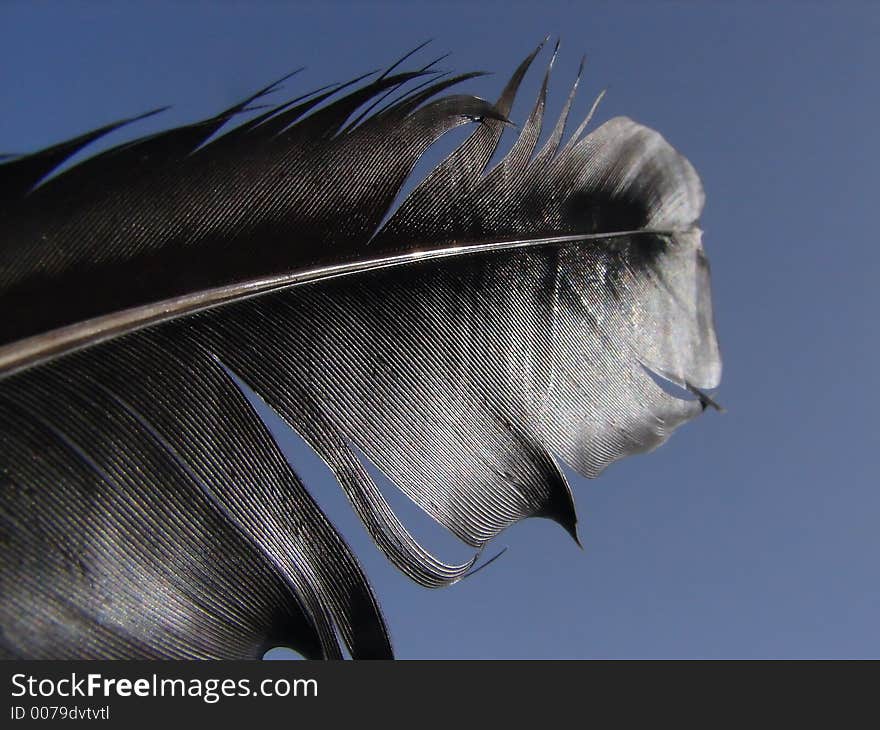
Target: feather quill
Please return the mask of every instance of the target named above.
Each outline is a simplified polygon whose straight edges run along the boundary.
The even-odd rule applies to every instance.
[[[704,408],[721,377],[706,261],[697,226],[704,195],[693,167],[657,133],[622,117],[585,134],[585,123],[562,144],[573,93],[539,150],[550,68],[531,112],[508,153],[488,172],[521,81],[540,48],[520,65],[495,103],[444,92],[475,74],[440,78],[430,68],[387,72],[302,96],[215,136],[224,124],[275,88],[276,84],[212,118],[111,149],[46,179],[72,153],[131,119],[0,165],[0,536],[0,653],[10,657],[254,657],[280,643],[311,657],[341,657],[340,639],[353,658],[391,657],[391,642],[377,602],[355,557],[293,472],[236,381],[244,381],[292,426],[329,466],[378,546],[398,568],[422,585],[437,587],[459,580],[474,563],[450,564],[427,552],[399,521],[368,472],[373,464],[432,517],[478,551],[504,528],[531,515],[556,520],[577,539],[574,501],[557,459],[590,478],[620,457],[654,448]],[[420,156],[445,132],[470,123],[476,130],[389,215],[392,204]],[[658,377],[698,393],[698,399],[678,398],[657,384]]]

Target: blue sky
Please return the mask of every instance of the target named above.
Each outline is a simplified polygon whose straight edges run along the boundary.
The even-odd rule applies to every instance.
[[[435,39],[425,58],[449,52],[446,68],[495,71],[466,89],[492,99],[518,62],[548,33],[563,38],[548,109],[557,112],[584,52],[588,60],[577,113],[584,114],[596,92],[609,88],[597,121],[623,113],[660,131],[696,165],[707,192],[704,242],[712,263],[717,325],[726,370],[718,396],[728,413],[710,413],[683,428],[661,450],[615,464],[596,481],[573,478],[584,551],[556,526],[540,519],[516,525],[492,544],[509,549],[499,561],[461,584],[437,592],[420,588],[396,573],[372,545],[330,478],[291,436],[281,437],[310,487],[358,552],[386,613],[397,653],[402,658],[880,657],[880,494],[878,488],[877,278],[880,270],[876,231],[880,46],[880,11],[874,3],[720,4],[710,3],[160,3],[0,3],[0,152],[24,152],[113,120],[170,103],[174,108],[137,128],[144,132],[209,115],[293,68],[308,68],[285,86],[291,96],[380,67],[427,38]],[[451,560],[467,552],[401,500],[393,499],[432,548]],[[529,76],[513,118],[520,122],[535,93],[538,70]]]

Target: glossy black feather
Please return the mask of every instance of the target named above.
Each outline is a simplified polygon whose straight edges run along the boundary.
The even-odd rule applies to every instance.
[[[337,633],[353,657],[391,656],[390,641],[376,601],[353,555],[300,484],[234,380],[240,377],[277,411],[329,465],[378,546],[396,566],[422,585],[437,587],[459,580],[474,563],[450,564],[426,551],[400,523],[368,473],[374,464],[429,514],[476,550],[515,521],[536,515],[557,521],[577,539],[574,500],[556,459],[591,477],[613,460],[658,446],[679,425],[700,413],[720,377],[706,262],[696,225],[704,199],[696,172],[657,133],[618,117],[585,136],[583,126],[563,144],[570,100],[539,150],[549,70],[531,114],[502,162],[485,169],[501,140],[515,94],[537,51],[518,68],[496,103],[441,93],[473,74],[435,80],[427,67],[315,92],[262,114],[205,143],[226,121],[274,87],[211,119],[109,150],[33,187],[90,136],[0,166],[0,189],[6,191],[0,219],[0,309],[16,313],[0,323],[0,481],[3,489],[2,650],[11,656],[256,656],[273,641],[295,646],[308,656],[340,656]],[[474,133],[422,181],[383,225],[390,207],[418,158],[441,134],[463,124],[475,124]],[[702,395],[680,400],[656,384],[659,376]]]

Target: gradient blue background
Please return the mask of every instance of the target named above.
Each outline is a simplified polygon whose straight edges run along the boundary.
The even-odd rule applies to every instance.
[[[489,548],[510,547],[501,559],[471,579],[439,592],[420,588],[396,573],[376,551],[321,465],[289,436],[281,437],[310,487],[358,552],[384,607],[399,657],[880,657],[878,438],[877,342],[878,90],[880,11],[872,3],[798,4],[595,3],[222,3],[1,3],[0,8],[0,152],[26,152],[121,117],[171,103],[174,109],[112,140],[207,116],[301,64],[309,68],[285,86],[289,96],[387,64],[427,37],[437,40],[420,58],[451,52],[444,66],[458,70],[486,69],[497,74],[468,84],[467,90],[493,99],[516,64],[548,33],[563,37],[548,107],[555,116],[584,51],[589,57],[577,114],[583,115],[597,91],[609,87],[598,121],[623,113],[658,129],[694,163],[706,186],[705,243],[713,265],[717,325],[726,369],[718,397],[729,412],[708,414],[682,429],[660,451],[615,464],[596,482],[573,478],[585,550],[581,550],[554,524],[537,519],[512,527]],[[451,560],[468,552],[397,497],[394,501],[432,547]],[[520,122],[531,103],[539,74],[531,73],[513,118]]]

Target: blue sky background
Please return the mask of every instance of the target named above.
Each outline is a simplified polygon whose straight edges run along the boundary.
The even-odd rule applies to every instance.
[[[595,482],[573,478],[585,550],[579,550],[558,526],[536,519],[508,529],[491,547],[509,547],[502,559],[463,583],[436,592],[421,588],[396,573],[373,546],[321,465],[286,435],[283,439],[311,489],[358,552],[385,611],[401,658],[880,657],[880,493],[878,487],[877,277],[880,272],[877,231],[880,6],[872,3],[773,4],[543,2],[537,3],[22,3],[0,2],[0,152],[26,152],[125,116],[167,104],[174,108],[136,129],[141,133],[209,115],[301,64],[309,68],[285,86],[289,96],[387,64],[424,39],[436,39],[423,58],[450,51],[446,68],[496,72],[464,88],[493,99],[516,64],[548,33],[563,38],[548,107],[555,116],[583,53],[589,57],[577,114],[583,115],[596,92],[609,87],[597,121],[622,113],[658,129],[694,163],[707,189],[704,241],[713,266],[716,318],[726,372],[718,397],[729,412],[708,414],[682,429],[660,451],[619,462]],[[451,560],[468,553],[400,499],[393,499],[433,549]],[[536,91],[540,69],[533,70],[513,117],[520,122]]]

